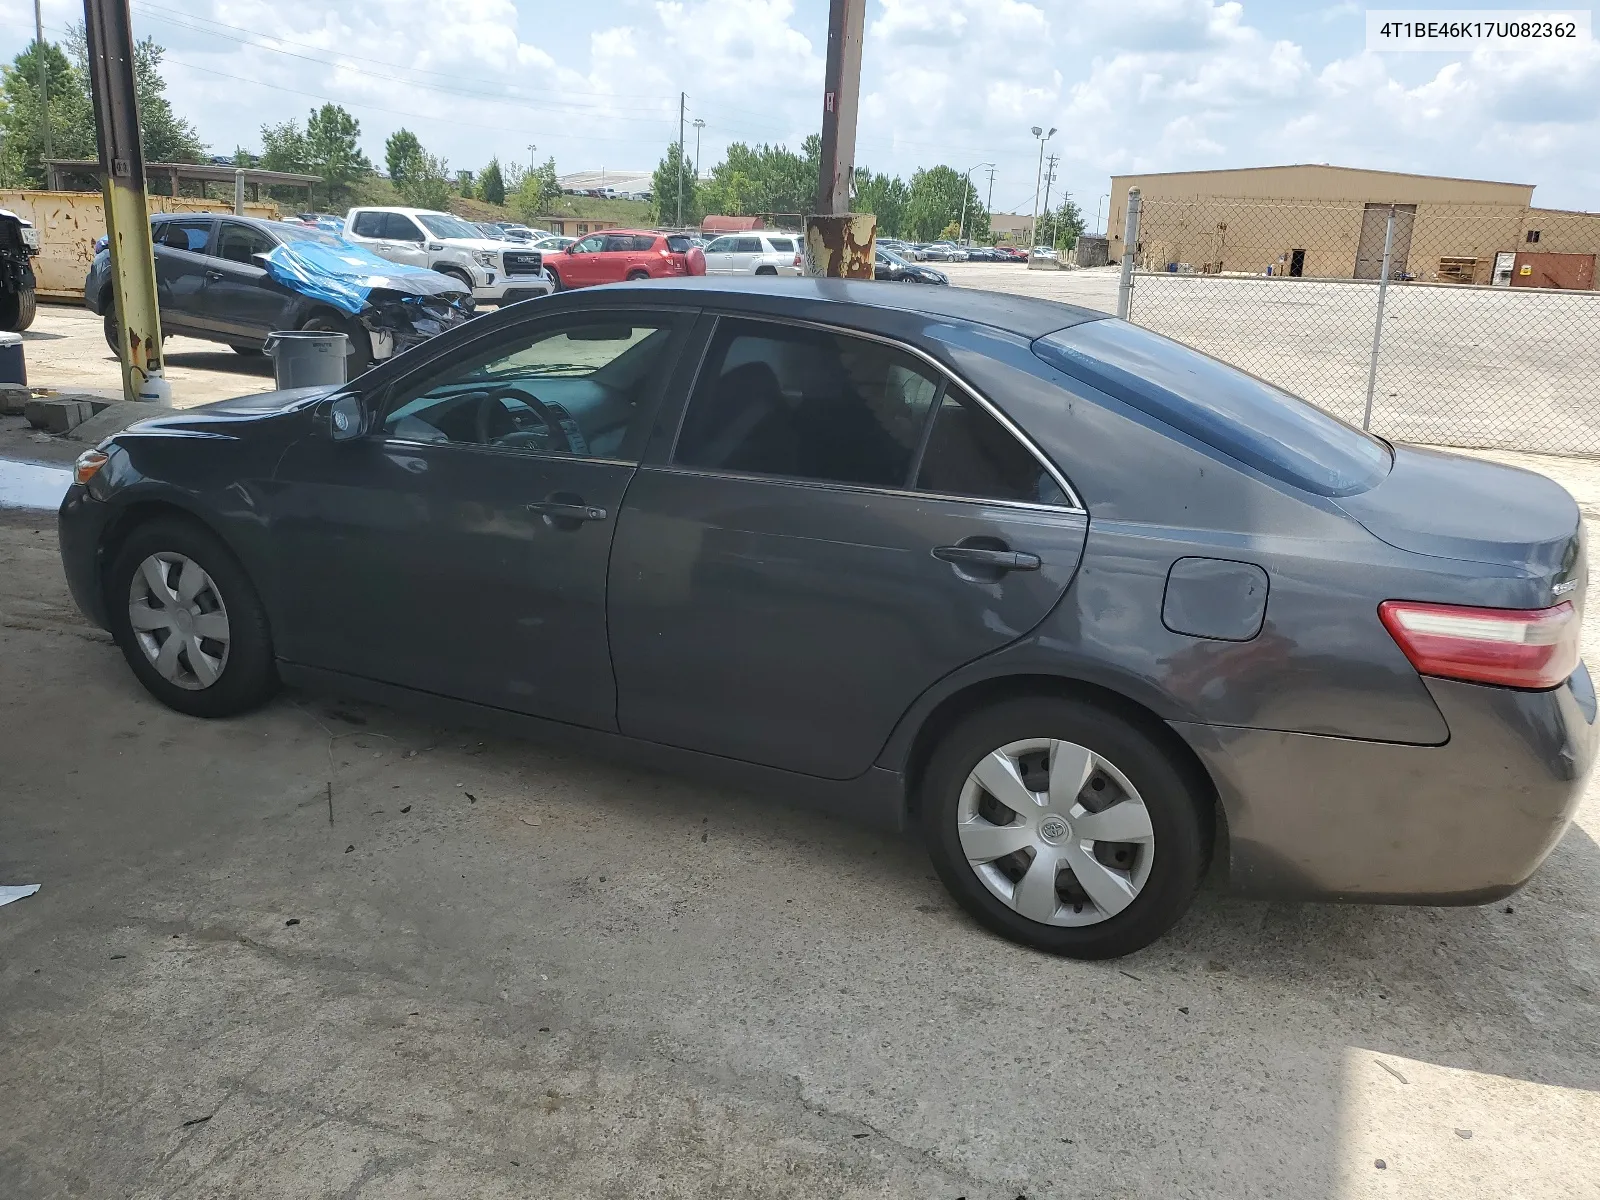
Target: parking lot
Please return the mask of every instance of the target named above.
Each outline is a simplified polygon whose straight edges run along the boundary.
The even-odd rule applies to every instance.
[[[1592,1139],[1600,1120],[1600,789],[1592,784],[1575,824],[1529,887],[1506,903],[1464,910],[1262,904],[1231,899],[1215,877],[1174,934],[1131,959],[1093,964],[1047,958],[985,935],[953,906],[917,845],[735,791],[296,692],[245,718],[203,723],[163,709],[139,687],[107,636],[83,622],[65,591],[49,512],[0,509],[0,883],[42,883],[40,893],[0,910],[0,1196],[261,1197],[1030,1197],[1600,1197]],[[116,388],[95,317],[48,307],[27,346],[36,382]],[[174,338],[167,352],[179,404],[271,387],[264,363]],[[1005,265],[951,264],[951,279],[1114,308],[1115,271],[1036,272]],[[1600,518],[1600,470],[1591,460],[1493,455],[1552,474]],[[1585,620],[1585,656],[1600,654],[1600,612]]]

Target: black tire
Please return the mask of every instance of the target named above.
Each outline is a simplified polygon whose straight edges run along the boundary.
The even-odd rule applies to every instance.
[[[460,283],[470,296],[473,291],[473,281],[466,271],[457,268],[441,267],[435,268],[436,272],[447,276]]]
[[[241,345],[232,345],[231,349],[237,354],[244,357],[259,357],[264,353],[261,347]]]
[[[168,707],[195,717],[213,718],[232,716],[255,708],[268,700],[278,687],[269,624],[258,594],[242,565],[219,537],[195,521],[163,516],[133,529],[119,548],[107,577],[107,608],[113,635],[135,675],[149,692]],[[175,553],[191,560],[209,575],[226,614],[229,638],[226,658],[215,682],[197,691],[183,688],[163,677],[141,647],[131,625],[129,597],[133,577],[148,557],[162,553]]]
[[[312,317],[301,327],[304,332],[335,332],[347,334],[348,342],[346,369],[346,379],[353,380],[371,368],[374,363],[370,335],[355,319],[323,313]]]
[[[545,269],[551,281],[553,289],[551,295],[565,290],[566,285],[563,282],[558,272],[553,268],[547,265]]]
[[[629,272],[626,278],[630,281],[646,280],[652,278],[647,271],[641,270],[634,270]]]
[[[777,272],[776,267],[762,266],[755,269],[755,274],[761,276],[776,276]]]
[[[971,715],[948,732],[933,753],[922,781],[920,816],[926,843],[937,873],[959,904],[978,922],[997,934],[1029,947],[1078,959],[1103,959],[1131,954],[1160,938],[1187,911],[1210,863],[1213,829],[1210,802],[1187,768],[1177,764],[1167,750],[1141,728],[1102,708],[1077,699],[1030,697],[1005,702]],[[957,826],[960,797],[967,778],[985,755],[1012,742],[1033,739],[1061,739],[1083,746],[1115,765],[1142,797],[1154,835],[1152,863],[1144,886],[1124,910],[1093,925],[1061,926],[1028,919],[988,889],[964,854]]]
[[[11,332],[22,332],[31,326],[37,313],[37,294],[35,288],[24,288],[8,294],[0,294],[0,330]]]
[[[114,307],[114,303],[106,303],[103,307],[103,330],[105,338],[113,356],[120,359],[120,347],[118,341],[118,324]]]

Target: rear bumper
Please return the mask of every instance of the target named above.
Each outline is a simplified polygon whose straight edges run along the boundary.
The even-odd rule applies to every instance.
[[[85,617],[103,629],[109,628],[101,577],[100,547],[105,529],[113,514],[109,505],[91,498],[83,485],[73,484],[68,490],[58,514],[58,540],[63,569],[73,600]]]
[[[1184,723],[1173,724],[1209,770],[1227,817],[1231,884],[1241,893],[1274,898],[1434,904],[1482,904],[1512,893],[1529,879],[1569,826],[1596,755],[1596,700],[1587,670],[1581,666],[1570,680],[1549,692],[1527,692],[1433,679],[1425,680],[1452,734],[1444,746],[1417,746]]]

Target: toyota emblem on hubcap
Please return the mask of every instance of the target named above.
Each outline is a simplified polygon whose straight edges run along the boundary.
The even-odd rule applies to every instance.
[[[1039,826],[1040,835],[1043,839],[1051,843],[1055,843],[1065,839],[1069,831],[1067,824],[1060,816],[1049,816]]]

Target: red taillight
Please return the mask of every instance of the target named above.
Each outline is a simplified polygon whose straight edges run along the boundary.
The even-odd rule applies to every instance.
[[[802,254],[796,253],[793,260],[793,266],[798,268],[803,266]]]
[[[1378,606],[1381,620],[1419,674],[1528,689],[1552,688],[1566,680],[1578,666],[1580,624],[1577,611],[1570,602],[1535,610],[1496,609],[1392,600]]]

